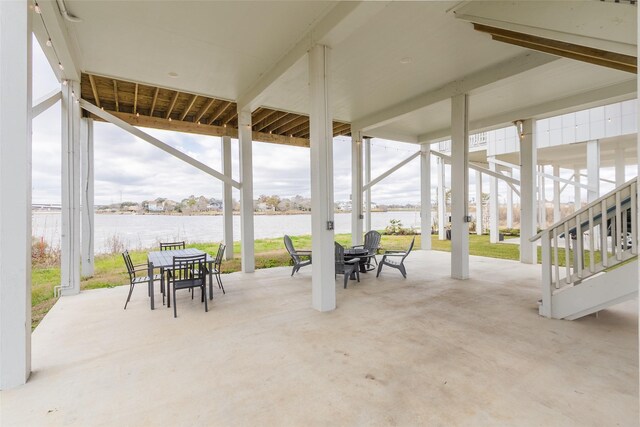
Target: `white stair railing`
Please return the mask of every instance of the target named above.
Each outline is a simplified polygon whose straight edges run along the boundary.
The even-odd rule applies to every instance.
[[[551,317],[552,296],[570,287],[578,285],[585,279],[622,263],[638,255],[637,192],[637,179],[633,179],[534,236],[529,241],[542,240],[542,303],[540,307],[540,315]]]

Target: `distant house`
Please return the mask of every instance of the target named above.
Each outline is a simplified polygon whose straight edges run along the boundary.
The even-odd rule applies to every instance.
[[[163,212],[164,210],[164,205],[163,203],[149,202],[148,204],[148,208],[149,212]]]

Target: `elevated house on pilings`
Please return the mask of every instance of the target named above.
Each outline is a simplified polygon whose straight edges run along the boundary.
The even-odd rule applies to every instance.
[[[537,317],[522,325],[537,341],[531,342],[508,326],[526,317],[527,309],[504,310],[519,301],[528,300],[543,317],[575,319],[637,296],[638,197],[636,180],[626,181],[619,165],[638,162],[636,130],[624,133],[624,152],[615,151],[616,189],[608,194],[598,194],[597,166],[606,150],[595,133],[579,140],[585,141],[588,202],[571,215],[538,230],[537,197],[541,179],[559,175],[538,170],[547,151],[539,145],[542,120],[576,114],[573,132],[578,135],[578,112],[611,105],[633,105],[637,112],[637,7],[635,2],[101,2],[79,0],[13,0],[0,2],[0,388],[6,390],[26,384],[32,371],[32,354],[39,372],[30,382],[3,396],[3,414],[17,424],[43,424],[39,410],[23,407],[33,401],[33,390],[63,387],[65,375],[79,391],[97,375],[97,368],[83,371],[77,381],[69,369],[56,376],[50,373],[54,349],[41,349],[47,338],[30,332],[31,313],[30,241],[31,120],[57,102],[62,103],[62,301],[71,317],[85,300],[80,293],[80,276],[93,273],[93,121],[109,122],[211,176],[224,186],[223,212],[226,248],[233,248],[231,189],[240,190],[242,278],[259,283],[261,273],[255,272],[252,141],[310,147],[313,266],[308,271],[303,307],[340,316],[346,326],[352,301],[335,285],[332,137],[350,136],[352,141],[352,244],[361,244],[364,231],[371,229],[371,189],[407,163],[420,158],[421,229],[428,229],[431,223],[431,155],[451,164],[451,256],[429,253],[432,241],[421,239],[421,251],[414,256],[426,262],[412,264],[417,272],[405,288],[398,279],[380,279],[381,286],[426,293],[425,282],[447,294],[448,287],[465,296],[455,301],[456,316],[414,296],[421,314],[379,301],[376,310],[362,309],[364,317],[395,307],[389,317],[409,322],[401,330],[377,329],[384,349],[370,347],[370,341],[359,343],[367,351],[353,349],[372,365],[394,367],[384,383],[432,401],[433,393],[423,392],[425,370],[435,359],[443,360],[458,353],[513,357],[504,348],[519,345],[517,355],[500,373],[508,372],[509,379],[483,371],[482,380],[502,401],[492,401],[470,381],[479,367],[467,358],[442,368],[466,385],[462,406],[423,414],[419,406],[406,400],[387,408],[397,418],[381,416],[376,398],[370,398],[361,411],[372,414],[366,419],[350,417],[341,405],[348,400],[333,401],[336,389],[321,385],[334,368],[345,374],[335,377],[338,390],[350,396],[349,385],[338,380],[349,377],[328,355],[302,354],[298,360],[312,361],[290,375],[300,382],[311,377],[323,393],[299,392],[292,401],[280,393],[291,385],[286,375],[276,375],[279,388],[264,387],[271,379],[245,385],[261,402],[276,391],[279,401],[268,408],[296,401],[289,414],[301,425],[344,416],[337,424],[390,423],[398,418],[408,424],[428,423],[428,418],[447,425],[520,421],[509,417],[508,405],[535,424],[581,420],[603,424],[637,422],[637,348],[618,349],[606,359],[626,374],[597,376],[589,363],[600,363],[589,347],[572,348],[587,359],[570,365],[539,331],[559,323]],[[471,169],[491,177],[491,187],[504,180],[520,199],[520,264],[517,268],[496,259],[477,263],[469,256],[469,174]],[[200,162],[145,132],[146,127],[221,137],[223,163],[220,168]],[[45,53],[61,87],[57,91],[32,103],[31,49],[32,32]],[[416,152],[380,176],[371,176],[371,137],[405,142]],[[514,390],[512,369],[523,375],[518,357],[537,352],[530,368],[548,380],[570,370],[588,390],[607,390],[578,403],[571,380],[540,384],[530,380]],[[511,152],[488,152],[486,167],[475,162],[469,135],[508,127],[517,142]],[[216,407],[215,420],[282,422],[284,418],[258,418],[266,412],[249,404],[237,406],[237,390],[227,389],[216,403],[229,398],[225,407]],[[154,420],[150,403],[169,391],[159,385],[166,371],[150,372],[145,368],[144,384],[150,398],[133,411],[139,424]],[[416,327],[425,334],[437,334],[439,327],[429,321],[451,322],[446,336],[432,340],[447,358],[422,359],[428,347],[406,347],[407,342],[422,345],[420,336],[396,342]],[[484,276],[502,280],[494,309],[473,317],[487,293],[476,294]],[[91,405],[61,402],[62,412],[90,422],[110,415]],[[94,359],[105,361],[100,370],[115,371],[124,362],[104,359],[112,336],[107,329],[94,328],[91,335],[106,346]],[[491,341],[460,338],[449,346],[441,344],[462,331],[491,324]],[[83,320],[46,320],[61,342],[75,343],[64,332]],[[536,272],[536,294],[512,294],[527,272]],[[231,174],[231,138],[239,140],[239,180]],[[245,377],[246,367],[234,365],[234,376],[210,385],[213,390]],[[393,352],[397,344],[408,351],[399,355],[403,368],[378,353]],[[246,357],[274,356],[273,344],[246,352]],[[343,331],[317,332],[318,339],[339,346],[333,339]],[[136,353],[142,360],[152,360],[175,344],[175,337],[167,337],[169,346],[152,355]],[[635,386],[620,390],[614,378],[633,378]],[[306,324],[327,326],[323,319],[304,312]],[[519,168],[518,179],[502,174],[505,163]],[[278,328],[255,332],[251,337],[275,337]],[[447,138],[451,142],[448,154],[436,150],[437,144]],[[242,344],[227,335],[218,349]],[[353,329],[353,336],[360,335],[374,320]],[[636,391],[634,405],[617,405]],[[352,409],[361,404],[362,393],[353,393]],[[176,419],[163,405],[163,422]],[[305,396],[317,404],[303,413]],[[61,361],[76,361],[78,354],[59,356]],[[376,374],[362,372],[363,379],[376,381]],[[209,378],[202,370],[188,378]],[[537,242],[541,242],[541,265],[538,265]],[[558,401],[578,410],[556,407]],[[563,265],[558,254],[570,254]],[[182,328],[186,335],[200,328]],[[571,126],[559,126],[562,136]],[[464,340],[475,347],[458,347]],[[511,337],[508,345],[497,337]]]

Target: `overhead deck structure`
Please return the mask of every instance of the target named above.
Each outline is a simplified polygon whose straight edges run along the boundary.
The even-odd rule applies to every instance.
[[[312,305],[322,311],[334,309],[332,136],[351,133],[353,141],[353,240],[360,241],[363,227],[362,198],[367,197],[362,155],[367,156],[367,136],[426,145],[448,135],[454,139],[452,157],[454,183],[452,278],[468,278],[467,209],[468,133],[518,122],[521,147],[520,153],[523,243],[535,233],[536,150],[533,141],[536,117],[636,97],[637,87],[635,71],[637,14],[636,4],[605,1],[574,2],[261,2],[166,2],[54,0],[14,0],[0,2],[0,175],[0,298],[0,388],[23,384],[29,376],[30,270],[28,251],[30,244],[30,117],[60,98],[63,108],[63,295],[79,291],[81,202],[80,189],[91,185],[90,177],[80,172],[80,145],[91,146],[91,118],[82,118],[81,109],[130,131],[161,148],[164,144],[130,125],[151,126],[191,132],[201,128],[223,137],[223,146],[228,148],[228,137],[238,137],[240,149],[240,180],[233,183],[228,168],[222,174],[203,164],[199,168],[241,190],[242,263],[244,272],[253,272],[253,194],[251,140],[310,146],[313,244],[314,257]],[[63,87],[32,110],[30,75],[32,29]],[[522,262],[535,263],[534,243],[521,246]],[[423,201],[423,210],[431,208],[429,199]],[[423,159],[429,150],[419,150]]]

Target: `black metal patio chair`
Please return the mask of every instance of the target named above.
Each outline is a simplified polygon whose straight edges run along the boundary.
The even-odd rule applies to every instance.
[[[219,244],[219,246],[213,265],[213,269],[210,273],[214,275],[218,284],[219,288],[223,291],[223,294],[226,294],[221,279],[221,265],[223,257],[226,247],[227,246],[223,244]],[[210,283],[210,294],[209,298],[212,299],[213,297],[212,283]]]
[[[126,310],[128,303],[129,302],[135,285],[142,283],[147,283],[151,280],[161,280],[161,274],[154,274],[152,278],[150,279],[148,275],[148,268],[147,264],[140,264],[134,265],[127,250],[122,253],[129,277],[130,281],[130,288],[127,299],[125,303],[124,309]],[[138,277],[138,273],[145,274]]]
[[[385,251],[383,257],[378,266],[376,277],[378,277],[384,265],[400,270],[400,271],[404,278],[407,277],[405,268],[403,263],[405,259],[409,254],[412,250],[415,242],[415,236],[411,242],[407,251]]]
[[[291,257],[293,263],[293,267],[291,275],[292,276],[303,267],[312,264],[312,251],[297,251],[294,247],[290,237],[286,234],[284,237],[284,243],[286,248],[288,252]]]
[[[185,249],[185,241],[182,241],[178,242],[168,242],[164,243],[160,242],[160,249],[161,251],[170,250],[176,250]]]
[[[208,308],[206,294],[206,277],[208,273],[206,266],[207,263],[206,254],[191,256],[177,256],[173,257],[172,269],[168,271],[169,281],[168,283],[169,305],[171,300],[171,295],[173,295],[174,318],[177,317],[177,310],[176,291],[183,289],[190,289],[193,297],[193,289],[197,288],[201,288],[201,302],[204,302],[205,308],[205,312],[208,312]]]
[[[364,245],[358,245],[352,247],[354,248],[362,248],[368,250],[367,259],[365,263],[365,267],[367,271],[374,270],[378,264],[376,257],[377,252],[379,248],[381,237],[380,233],[374,230],[371,230],[365,234],[364,239]],[[364,256],[359,256],[362,258]],[[375,263],[375,266],[372,264]]]
[[[352,274],[354,274],[358,282],[360,281],[359,268],[360,258],[353,258],[345,261],[344,247],[338,243],[334,241],[335,251],[335,275],[342,274],[344,275],[344,288],[347,289],[347,284]]]

